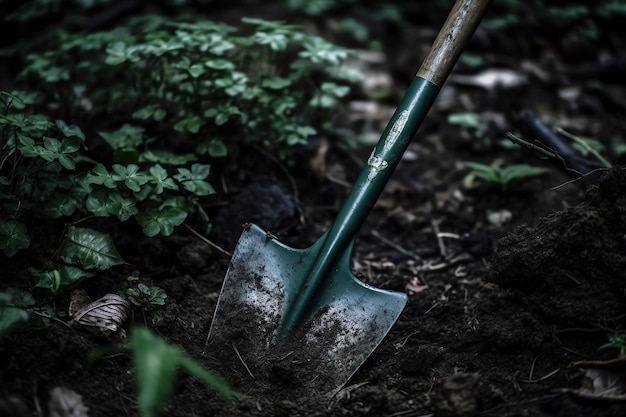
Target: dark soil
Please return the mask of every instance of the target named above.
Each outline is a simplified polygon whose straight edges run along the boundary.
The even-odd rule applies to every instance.
[[[506,150],[493,144],[505,131],[516,130],[514,112],[529,107],[543,120],[601,140],[608,147],[624,142],[626,104],[615,97],[626,94],[624,79],[602,78],[613,92],[586,89],[585,85],[598,77],[573,71],[584,63],[602,65],[601,57],[618,52],[566,48],[565,35],[529,29],[529,37],[483,31],[469,51],[485,50],[485,67],[507,66],[520,71],[522,60],[535,68],[535,75],[518,90],[476,88],[450,81],[359,235],[351,266],[358,279],[377,287],[408,293],[408,305],[383,342],[332,401],[321,403],[315,393],[289,383],[298,379],[297,368],[274,368],[275,379],[253,382],[240,360],[232,360],[224,370],[204,348],[229,258],[181,227],[169,238],[147,239],[137,227],[125,224],[109,231],[129,265],[98,274],[80,286],[94,299],[117,291],[124,278],[137,269],[170,296],[160,321],[152,322],[151,311],[134,310],[134,323],[145,323],[162,337],[219,374],[226,374],[243,396],[232,404],[198,381],[180,373],[164,416],[505,416],[626,416],[625,397],[582,395],[588,381],[579,367],[570,364],[583,359],[609,360],[619,355],[617,348],[599,349],[612,334],[624,331],[626,310],[626,169],[620,167],[622,155],[611,154],[616,168],[601,170],[600,179],[563,184],[577,177],[557,163],[539,159],[537,154],[527,150]],[[211,176],[225,187],[204,202],[216,225],[210,239],[232,253],[243,223],[253,221],[291,247],[309,247],[328,228],[369,151],[369,145],[352,149],[331,138],[319,138],[294,154],[295,163],[287,167],[268,156],[249,149],[233,160],[215,164]],[[0,340],[0,416],[48,415],[46,406],[51,388],[61,385],[80,393],[93,416],[137,416],[136,395],[131,356],[123,351],[89,362],[90,352],[106,344],[92,335],[52,320],[48,325],[17,328]],[[490,163],[499,158],[506,164],[525,163],[549,168],[548,174],[509,184],[507,188],[475,180],[469,183],[463,161],[475,160]],[[388,98],[373,102],[378,114],[387,114],[420,58],[390,53],[381,71],[394,75]],[[3,285],[20,288],[29,279],[17,273],[53,257],[55,253],[39,253],[40,258],[0,258]],[[466,129],[446,123],[447,114],[462,111],[479,111],[485,124],[483,136],[495,140],[483,142]],[[363,116],[346,109],[351,121],[334,120],[357,134],[380,132],[387,118],[374,116],[365,124]],[[421,34],[416,27],[394,41],[406,45],[428,45],[433,36]],[[41,227],[40,239],[61,240],[63,224]],[[58,311],[67,311],[69,294],[61,294],[55,303]],[[579,93],[574,99],[558,93],[578,88]],[[263,384],[264,391],[245,391],[245,386]],[[549,80],[538,77],[539,70],[549,73]],[[421,23],[432,30],[439,24]]]

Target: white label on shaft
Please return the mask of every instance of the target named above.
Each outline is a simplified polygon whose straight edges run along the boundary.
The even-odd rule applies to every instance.
[[[384,155],[388,153],[393,147],[396,141],[402,132],[410,114],[408,110],[404,110],[399,115],[389,132],[384,143],[382,153]],[[383,159],[379,156],[374,156],[375,148],[368,160],[367,164],[373,168],[368,175],[368,180],[372,180],[377,174],[379,172],[387,168],[388,162]]]

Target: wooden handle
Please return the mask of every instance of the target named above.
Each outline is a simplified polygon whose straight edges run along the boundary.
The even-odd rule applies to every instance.
[[[425,79],[440,87],[442,86],[455,64],[463,48],[472,36],[485,13],[493,0],[458,0],[455,4],[438,35],[430,51],[416,75]]]

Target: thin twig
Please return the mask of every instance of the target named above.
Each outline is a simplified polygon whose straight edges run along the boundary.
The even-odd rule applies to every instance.
[[[506,137],[513,143],[530,149],[541,154],[545,157],[552,159],[556,159],[562,161],[564,159],[557,153],[544,147],[544,144],[539,145],[531,143],[525,140],[524,140],[510,132],[506,132]]]
[[[587,143],[579,137],[568,132],[561,127],[557,127],[555,131],[560,134],[575,142],[581,146],[588,152],[595,156],[604,166],[606,168],[611,168],[612,164],[603,157],[594,149]]]
[[[403,416],[408,417],[414,415],[416,416],[414,417],[431,417],[435,415],[433,414],[422,414],[418,416],[417,414],[413,414],[418,412],[418,410],[406,410],[404,411],[399,411],[385,416],[388,417],[396,417]]]
[[[375,237],[394,249],[403,254],[417,261],[422,261],[422,258],[410,252],[383,236],[376,230],[372,230],[371,235]]]
[[[208,239],[196,231],[191,227],[185,223],[185,227],[197,237],[203,241],[223,254],[229,257],[232,257],[232,254],[219,246]]]
[[[507,132],[506,136],[510,141],[514,143],[528,148],[539,153],[545,157],[559,161],[563,166],[566,171],[573,173],[581,177],[585,176],[581,172],[575,169],[569,167],[565,158],[557,152],[551,149],[546,147],[542,142],[537,141],[540,145],[535,144],[524,140],[516,136],[510,132]]]
[[[587,176],[592,175],[600,171],[607,171],[610,169],[608,168],[600,167],[602,168],[597,168],[590,171],[584,174],[580,174],[581,176],[577,178],[567,181],[551,188],[549,189],[551,190],[555,190],[560,188],[564,186],[578,181],[582,179]]]
[[[59,319],[48,314],[30,310],[25,310],[31,313],[37,315],[41,317],[55,321],[71,329],[73,328],[67,323]]]
[[[445,259],[446,257],[446,252],[445,245],[442,238],[440,234],[439,225],[437,220],[433,218],[432,220],[431,218],[431,224],[434,232],[437,239],[440,252],[442,258]]]
[[[537,359],[538,359],[541,354],[541,353],[534,358],[532,362],[530,372],[529,370],[529,375],[528,380],[533,380],[533,375]]]
[[[248,373],[253,379],[255,378],[254,376],[247,365],[244,361],[237,348],[234,342],[235,341],[232,341],[232,345],[235,352],[237,356],[241,362]]]
[[[527,384],[532,384],[541,382],[546,380],[555,375],[561,371],[561,368],[557,368],[549,373],[537,379],[527,379],[529,380],[522,379],[518,379],[515,381]]]

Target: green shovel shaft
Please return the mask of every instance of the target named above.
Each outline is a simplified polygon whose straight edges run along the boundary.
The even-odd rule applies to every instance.
[[[282,331],[290,331],[297,323],[306,310],[318,307],[309,304],[321,282],[329,275],[330,268],[336,267],[338,258],[349,248],[402,157],[412,138],[426,116],[439,91],[439,87],[417,75],[412,82],[364,167],[361,171],[335,221],[325,236],[325,241],[312,268],[309,272],[307,281],[283,318]],[[342,285],[337,282],[333,285]]]
[[[413,80],[356,181],[330,230],[324,235],[324,241],[305,282],[283,316],[282,331],[287,332],[296,326],[302,317],[319,306],[311,305],[311,301],[339,261],[351,247],[356,235],[366,219],[432,105],[442,85],[454,66],[464,46],[471,37],[492,0],[458,0],[453,8],[416,76]],[[332,285],[343,285],[340,281]]]

